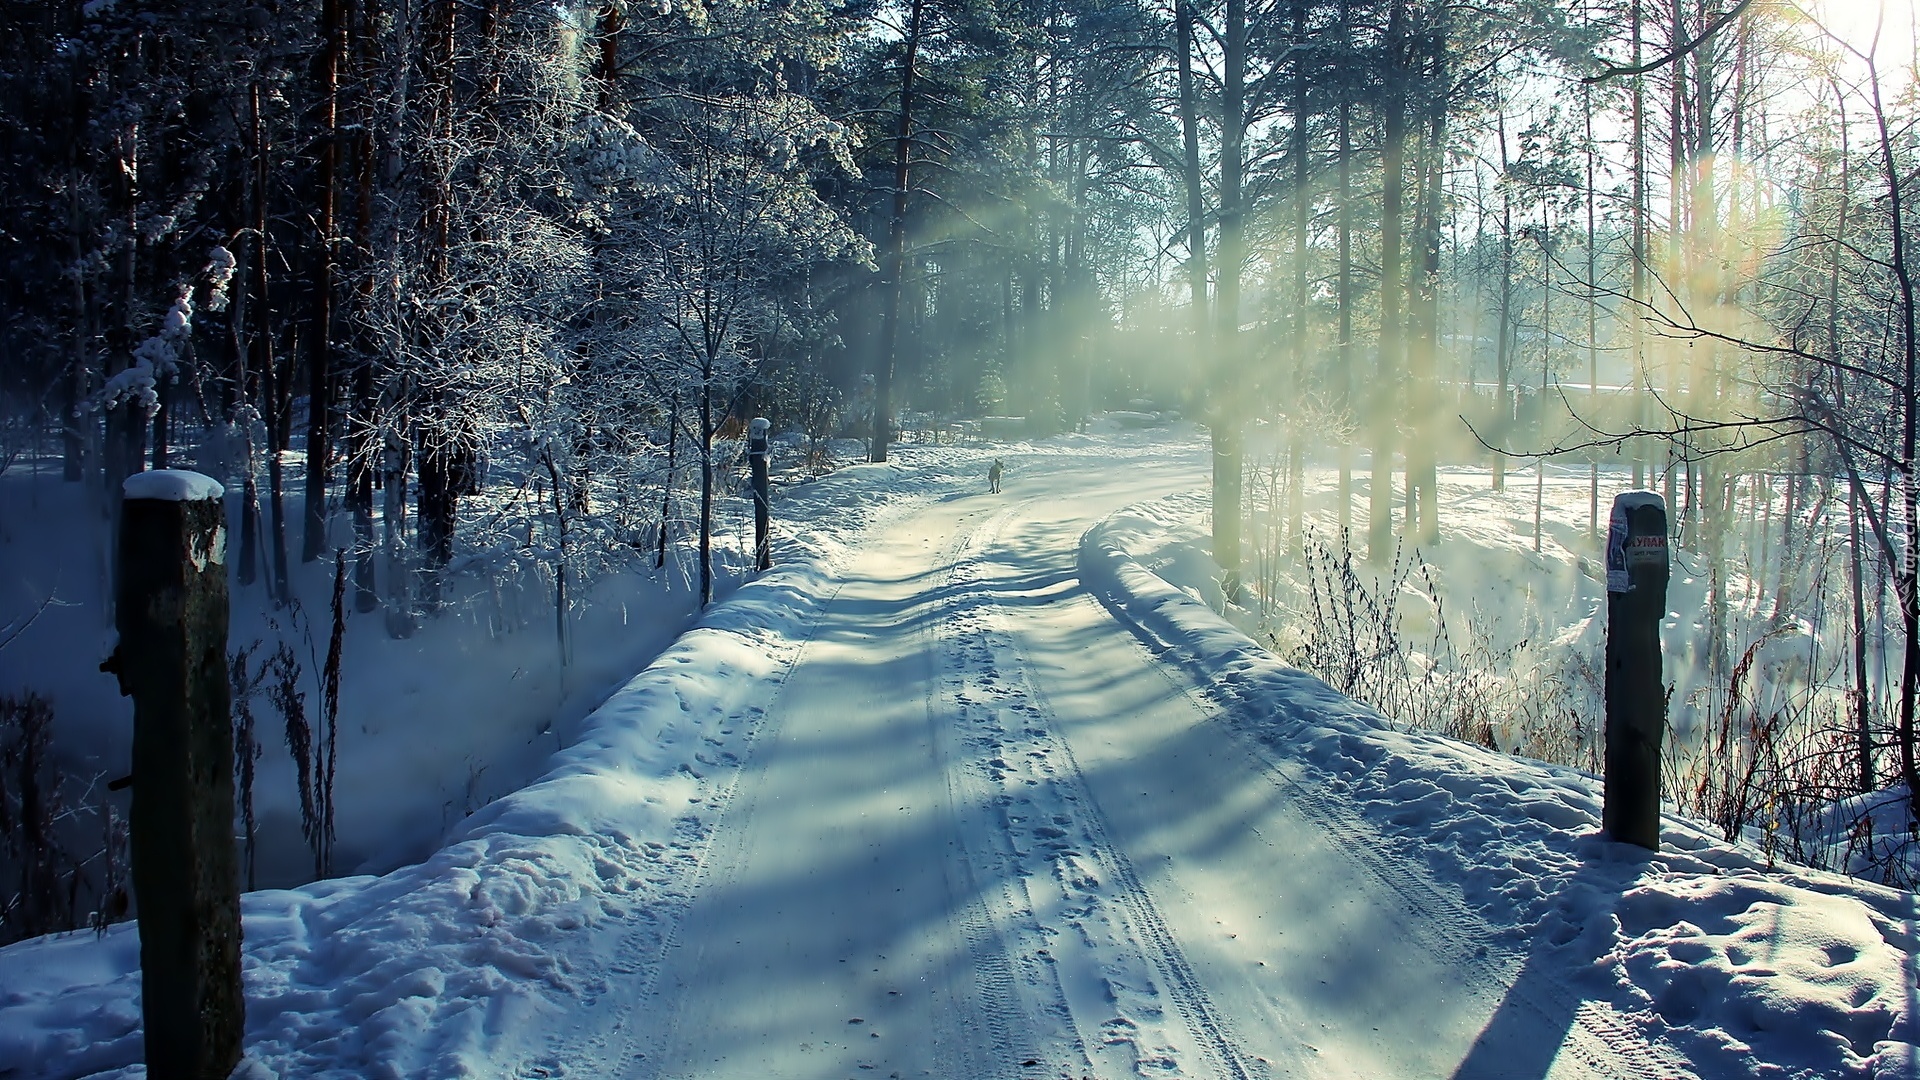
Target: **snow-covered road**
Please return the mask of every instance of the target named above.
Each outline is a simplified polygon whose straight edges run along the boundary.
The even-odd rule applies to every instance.
[[[796,487],[780,505],[781,562],[728,597],[589,716],[561,730],[545,775],[466,816],[420,864],[244,896],[247,1080],[534,1080],[639,1077],[779,1078],[1470,1077],[1919,1078],[1920,903],[1913,894],[1788,865],[1669,812],[1657,855],[1604,840],[1597,778],[1400,727],[1260,648],[1207,605],[1206,445],[1190,435],[1106,433],[1019,446],[923,448]],[[0,948],[0,1079],[127,1080],[143,1075],[137,933],[129,923],[95,934],[52,935]],[[1507,513],[1459,507],[1495,549]],[[985,464],[999,453],[1011,464],[1005,495],[984,494]],[[458,725],[465,715],[451,707],[422,721]]]
[[[1184,669],[1158,656],[1079,583],[1075,559],[1081,534],[1115,508],[1192,484],[1179,470],[1061,469],[1011,482],[1005,495],[948,497],[876,533],[843,570],[843,582],[772,700],[703,854],[698,889],[663,951],[645,934],[634,947],[657,954],[605,956],[605,994],[558,1032],[545,1060],[564,1062],[570,1075],[722,1078],[1129,1076],[1515,1077],[1673,1075],[1621,1023],[1484,943],[1488,936],[1451,890],[1375,855],[1382,846],[1362,821],[1290,777],[1284,763],[1214,719],[1220,707]]]

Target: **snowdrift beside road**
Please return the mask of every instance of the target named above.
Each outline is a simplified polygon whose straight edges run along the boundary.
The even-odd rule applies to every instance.
[[[1667,815],[1657,856],[1599,838],[1601,783],[1589,774],[1509,757],[1441,737],[1395,730],[1388,720],[1304,672],[1287,667],[1200,601],[1204,583],[1177,580],[1199,538],[1205,502],[1180,497],[1118,513],[1082,537],[1079,566],[1085,584],[1162,655],[1191,669],[1221,705],[1221,714],[1297,783],[1322,786],[1347,802],[1394,848],[1379,857],[1419,864],[1438,880],[1457,882],[1464,902],[1490,930],[1490,944],[1519,964],[1518,980],[1548,969],[1637,1022],[1648,1042],[1679,1050],[1702,1076],[1907,1077],[1917,1075],[1914,954],[1920,906],[1915,895],[1816,871],[1772,866],[1752,848],[1726,844],[1702,824]]]
[[[565,1063],[540,1060],[541,1038],[607,989],[584,976],[606,935],[668,935],[697,883],[698,853],[723,809],[737,765],[748,754],[760,711],[836,587],[830,568],[838,551],[881,518],[904,511],[908,498],[952,485],[957,478],[939,469],[856,466],[819,481],[796,498],[810,528],[784,538],[780,565],[742,586],[585,720],[540,779],[470,815],[426,861],[381,875],[343,878],[243,895],[247,1079],[557,1076]],[[0,1080],[143,1076],[137,927],[129,922],[95,934],[53,935],[0,948]]]
[[[664,935],[694,883],[684,873],[724,803],[727,785],[754,727],[735,718],[784,670],[830,585],[818,566],[796,565],[749,583],[588,718],[580,738],[541,780],[480,810],[427,861],[381,876],[338,879],[243,896],[249,1057],[272,1064],[253,1075],[391,1078],[533,1075],[510,1034],[536,1034],[596,988],[575,981],[573,957],[601,925],[627,920]],[[137,931],[130,923],[110,929],[106,943],[85,934],[37,939],[0,951],[0,1077],[131,1076],[141,1057]]]

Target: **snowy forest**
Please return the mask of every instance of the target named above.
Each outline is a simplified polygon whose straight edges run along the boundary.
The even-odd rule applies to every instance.
[[[83,594],[104,598],[123,479],[144,469],[195,468],[228,484],[235,591],[307,644],[236,655],[235,699],[313,726],[293,751],[308,879],[328,873],[341,668],[341,627],[398,642],[448,620],[545,641],[542,663],[568,668],[596,589],[621,574],[678,571],[701,607],[737,572],[743,423],[771,418],[793,482],[896,448],[986,433],[1027,440],[1086,430],[1097,414],[1199,421],[1211,450],[1210,525],[1220,604],[1258,612],[1275,651],[1403,720],[1557,764],[1594,767],[1595,740],[1504,730],[1516,709],[1538,717],[1598,700],[1591,665],[1533,662],[1524,626],[1427,649],[1398,635],[1395,593],[1433,591],[1416,555],[1447,542],[1440,475],[1470,467],[1495,491],[1534,492],[1533,550],[1549,474],[1579,481],[1587,536],[1602,538],[1613,490],[1662,491],[1698,607],[1668,640],[1677,742],[1667,796],[1735,837],[1757,826],[1785,855],[1912,887],[1910,812],[1860,802],[1877,791],[1920,792],[1920,504],[1915,202],[1920,192],[1920,63],[1906,6],[1773,0],[649,0],[201,0],[3,0],[0,20],[0,478],[19,486],[0,527],[16,545],[59,507],[78,507],[92,582],[9,579],[1,619],[0,819],[21,886],[0,916],[0,940],[76,925],[114,882],[60,886],[95,855],[34,863],[31,805],[51,721],[23,648],[31,628]]]

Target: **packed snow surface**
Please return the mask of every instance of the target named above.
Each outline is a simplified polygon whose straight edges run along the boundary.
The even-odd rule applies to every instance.
[[[296,1077],[1889,1077],[1914,1075],[1915,895],[1785,867],[1669,816],[1657,856],[1600,839],[1598,780],[1395,726],[1258,648],[1221,616],[1203,558],[1205,444],[1167,431],[924,453],[901,465],[847,469],[791,500],[777,567],[736,592],[590,716],[537,782],[475,811],[422,864],[245,897],[248,1075]],[[0,1077],[141,1076],[136,932],[126,925],[0,949]],[[985,461],[1007,461],[1006,494],[985,493]]]

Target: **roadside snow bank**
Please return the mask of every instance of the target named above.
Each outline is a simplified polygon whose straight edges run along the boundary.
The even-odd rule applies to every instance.
[[[856,467],[797,489],[784,502],[777,567],[740,587],[580,724],[537,781],[467,816],[426,861],[384,874],[318,881],[295,889],[258,891],[243,895],[247,1076],[390,1078],[558,1075],[564,1064],[539,1060],[539,1040],[550,1027],[605,991],[594,960],[615,942],[664,941],[697,886],[700,857],[775,689],[837,586],[832,566],[866,530],[956,482],[963,465],[945,468]],[[137,927],[129,922],[106,931],[42,937],[0,949],[0,1077],[10,1079],[144,1076]]]
[[[1682,1052],[1702,1076],[1890,1077],[1916,1074],[1916,896],[1818,871],[1772,866],[1752,847],[1725,844],[1706,825],[1667,815],[1657,856],[1600,838],[1601,784],[1592,775],[1510,757],[1437,736],[1398,731],[1380,714],[1276,659],[1207,606],[1203,582],[1190,580],[1206,504],[1190,495],[1120,511],[1083,536],[1079,556],[1082,581],[1156,650],[1192,671],[1220,707],[1220,716],[1260,747],[1273,766],[1307,789],[1324,791],[1384,840],[1381,858],[1423,865],[1433,879],[1458,886],[1462,901],[1488,925],[1490,942],[1511,955],[1522,979],[1543,973],[1634,1020],[1649,1040]]]
[[[558,1017],[593,988],[575,984],[575,960],[601,925],[635,917],[667,933],[692,884],[681,871],[695,861],[753,733],[753,717],[796,651],[832,583],[815,565],[796,565],[750,583],[591,715],[574,745],[558,754],[543,779],[476,812],[429,860],[382,876],[326,880],[296,889],[249,893],[243,899],[248,1054],[283,1076],[421,1077],[505,1075],[522,1064],[494,1035],[503,1030],[539,1032],[542,1017]],[[62,1077],[132,1069],[141,1057],[137,931],[131,924],[110,929],[105,949],[88,935],[42,938],[0,954],[0,1075]]]

